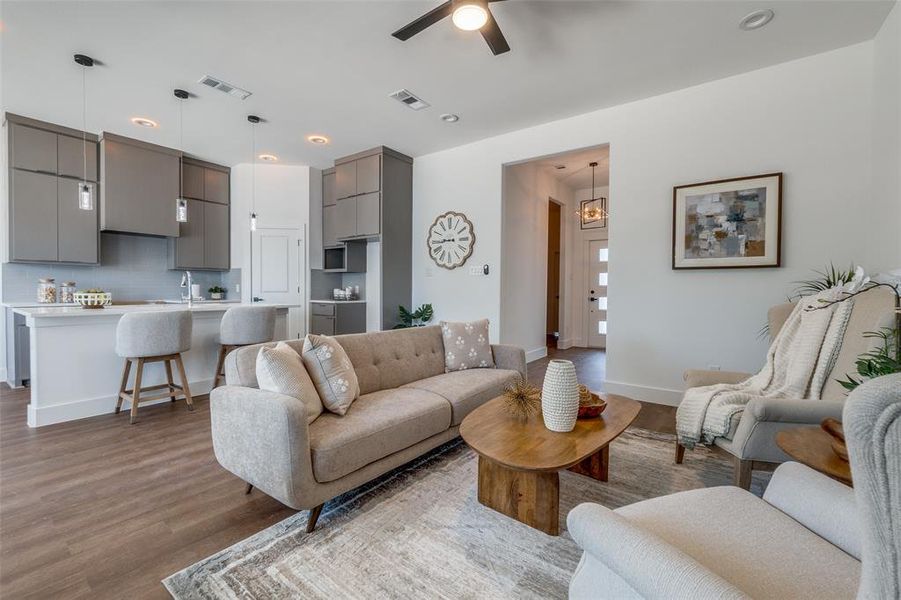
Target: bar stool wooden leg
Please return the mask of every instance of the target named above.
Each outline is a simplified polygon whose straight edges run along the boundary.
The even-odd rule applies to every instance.
[[[175,361],[179,371],[182,384],[182,390],[190,411],[194,410],[193,402],[182,358],[180,353],[175,355]]]
[[[174,383],[172,369],[170,360],[165,360],[164,362],[168,386],[169,384],[170,398],[172,403],[176,402],[178,394],[173,387]]]
[[[225,345],[220,345],[215,374],[213,385],[214,389],[219,386],[221,381],[223,377],[223,373],[224,361],[228,351],[228,347]]]
[[[143,369],[144,365],[144,358],[138,358],[136,370],[134,388],[131,397],[132,404],[130,414],[130,423],[133,424],[136,422],[141,389]]]
[[[131,367],[131,361],[126,357],[125,361],[121,383],[115,411],[116,414],[120,413],[123,402],[123,395],[127,389],[127,385]]]

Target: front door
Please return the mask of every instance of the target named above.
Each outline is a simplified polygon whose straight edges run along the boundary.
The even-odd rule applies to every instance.
[[[587,322],[588,326],[587,337],[589,347],[606,348],[607,320],[607,288],[608,266],[608,240],[593,240],[588,242],[588,274],[587,289],[588,317]]]
[[[305,261],[305,249],[301,230],[288,228],[257,228],[252,234],[252,249],[251,292],[253,302],[279,303],[293,305],[288,311],[288,338],[299,338],[306,334],[306,324],[303,292]]]

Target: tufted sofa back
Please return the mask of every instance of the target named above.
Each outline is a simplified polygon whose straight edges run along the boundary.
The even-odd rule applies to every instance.
[[[362,394],[398,387],[408,383],[444,373],[445,363],[443,339],[439,325],[425,327],[357,334],[341,335],[335,337],[347,353],[358,377]],[[241,347],[227,355],[225,368],[227,384],[258,388],[255,371],[256,359],[261,347],[274,346],[277,342]],[[303,340],[286,340],[286,343],[300,353],[303,347]]]

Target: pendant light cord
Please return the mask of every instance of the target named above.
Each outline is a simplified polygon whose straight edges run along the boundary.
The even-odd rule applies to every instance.
[[[184,100],[179,97],[179,129],[180,173],[180,180],[179,199],[184,200],[183,187],[183,156],[184,152],[183,137],[183,108]]]
[[[252,123],[252,213],[256,214],[255,213],[255,168],[256,162],[255,139],[255,135],[256,123]]]
[[[82,64],[83,102],[83,129],[82,133],[83,141],[83,185],[87,183],[86,170],[86,67]]]

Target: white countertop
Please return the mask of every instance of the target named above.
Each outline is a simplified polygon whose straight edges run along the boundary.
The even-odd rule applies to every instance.
[[[0,305],[9,308],[62,308],[79,307],[74,303],[41,303],[34,301],[25,301],[23,302],[0,302]],[[113,306],[143,306],[163,304],[182,305],[187,303],[181,300],[155,299],[154,300],[113,302]],[[193,300],[197,304],[241,304],[240,300],[233,299],[229,300]]]
[[[324,299],[314,299],[309,301],[312,303],[341,304],[367,303],[366,301],[361,299],[359,300],[346,300]]]
[[[286,309],[298,305],[261,303],[217,302],[196,302],[191,308],[185,303],[138,304],[122,305],[110,305],[100,309],[85,309],[80,306],[64,305],[50,305],[11,307],[15,313],[31,318],[86,317],[102,317],[142,312],[156,312],[189,310],[193,312],[224,312],[230,307],[239,305],[252,306],[268,306],[282,309]]]

